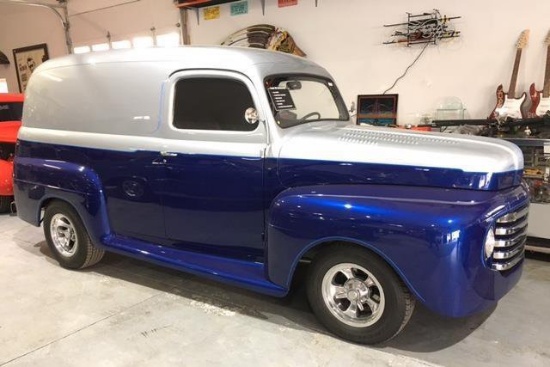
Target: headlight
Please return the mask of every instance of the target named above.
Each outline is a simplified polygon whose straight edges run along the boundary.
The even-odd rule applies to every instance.
[[[491,226],[489,229],[485,238],[484,244],[484,248],[485,260],[489,259],[493,254],[493,252],[495,245],[494,228]]]

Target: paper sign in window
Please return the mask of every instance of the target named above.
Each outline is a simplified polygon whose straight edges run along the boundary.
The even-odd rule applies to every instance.
[[[290,93],[289,89],[282,87],[272,87],[268,89],[270,97],[274,106],[277,111],[286,110],[291,110],[296,109],[294,102]]]

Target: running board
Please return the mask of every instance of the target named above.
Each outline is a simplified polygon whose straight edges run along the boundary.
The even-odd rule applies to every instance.
[[[252,290],[256,292],[278,297],[282,297],[287,294],[288,290],[273,283],[266,279],[265,264],[229,258],[219,257],[205,254],[174,249],[120,236],[109,236],[102,241],[107,250],[132,257],[193,274],[206,277],[214,280]]]

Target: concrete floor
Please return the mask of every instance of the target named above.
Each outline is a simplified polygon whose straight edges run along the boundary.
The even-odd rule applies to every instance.
[[[385,345],[374,347],[355,345],[339,340],[326,333],[309,310],[302,288],[298,287],[285,299],[275,299],[109,253],[101,263],[86,271],[70,271],[60,268],[51,257],[43,238],[42,230],[28,225],[17,218],[0,215],[0,366],[159,366],[170,365],[193,366],[407,366],[550,366],[550,257],[530,258],[526,260],[524,275],[518,286],[493,309],[476,316],[459,320],[439,317],[419,306],[403,333]]]

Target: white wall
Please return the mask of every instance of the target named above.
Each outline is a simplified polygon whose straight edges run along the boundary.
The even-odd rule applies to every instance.
[[[141,35],[151,35],[150,29],[155,26],[157,34],[180,30],[175,25],[180,21],[178,9],[173,5],[172,0],[69,0],[69,11],[72,30],[71,32],[75,45],[107,42],[106,34],[110,33],[113,41]],[[98,11],[89,10],[104,8]],[[116,6],[111,8],[105,8],[114,5]],[[116,4],[124,4],[119,6]]]
[[[382,45],[392,32],[392,28],[383,28],[383,24],[400,22],[406,19],[406,12],[423,12],[438,8],[443,15],[463,17],[454,21],[463,36],[451,42],[429,47],[421,58],[391,93],[399,93],[399,109],[400,123],[417,122],[420,114],[432,114],[443,97],[456,96],[463,100],[472,118],[486,118],[495,103],[494,93],[497,85],[503,83],[507,91],[515,53],[515,45],[522,29],[531,28],[531,37],[521,64],[517,91],[527,90],[532,81],[542,88],[546,50],[543,41],[549,29],[550,2],[546,0],[526,0],[521,2],[506,0],[463,1],[443,0],[394,0],[385,2],[370,0],[320,0],[316,9],[314,0],[299,0],[299,6],[278,9],[276,0],[266,0],[266,16],[262,15],[259,0],[250,0],[249,14],[230,18],[228,5],[223,6],[221,19],[197,23],[194,14],[189,14],[192,44],[218,44],[230,33],[253,24],[266,23],[286,28],[311,59],[326,67],[334,76],[348,105],[356,99],[357,94],[374,94],[384,92],[421,51],[421,46],[405,47],[394,45]],[[129,0],[69,0],[74,45],[104,42],[108,30],[116,40],[140,34],[149,34],[149,28],[155,26],[159,32],[175,29],[180,16],[170,0],[142,0],[134,3],[97,12],[74,15],[84,11]],[[51,56],[64,53],[63,34],[55,18],[45,10],[9,5],[0,5],[0,49],[10,57],[12,48],[45,42],[49,44]],[[6,77],[11,89],[17,89],[14,70],[0,66],[0,78]]]
[[[154,26],[158,33],[166,33],[172,31],[179,31],[176,25],[179,21],[179,11],[170,0],[68,0],[71,28],[70,33],[75,47],[82,44],[89,45],[97,43],[107,42],[106,34],[110,31],[113,41],[141,35],[150,35],[150,28]],[[14,64],[12,49],[43,43],[47,43],[50,58],[56,57],[67,54],[63,29],[59,20],[51,10],[43,8],[0,3],[0,50],[6,54],[12,63],[8,66],[0,65],[0,78],[6,78],[10,92],[18,92],[18,86]],[[129,3],[125,5],[89,12],[90,10],[108,7],[122,3]],[[55,0],[43,0],[42,3],[56,4]]]
[[[0,50],[7,56],[10,61],[10,65],[0,65],[0,79],[3,78],[7,79],[9,91],[14,93],[19,92],[12,50],[18,48],[39,44],[46,43],[48,47],[48,51],[50,58],[66,54],[67,50],[64,39],[64,33],[59,19],[54,13],[47,9],[16,5],[10,5],[0,4]]]

